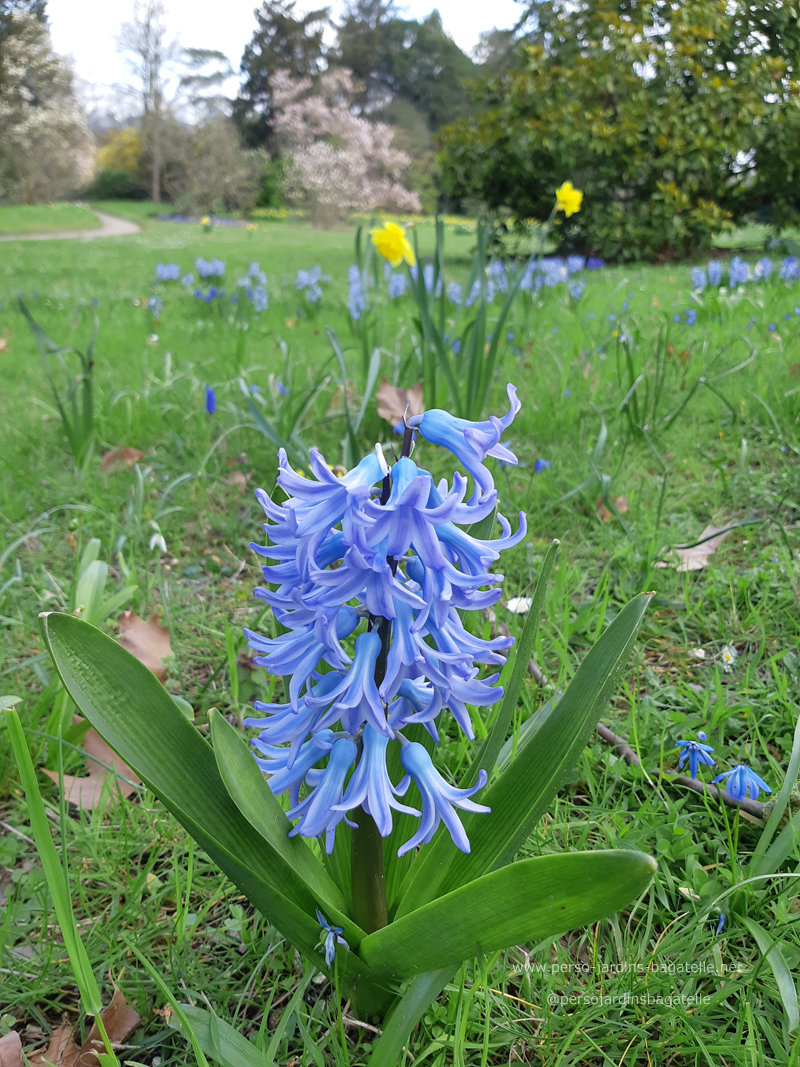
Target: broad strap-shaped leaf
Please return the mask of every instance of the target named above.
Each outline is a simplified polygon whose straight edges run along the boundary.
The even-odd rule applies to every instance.
[[[243,816],[277,855],[281,857],[305,885],[314,886],[316,903],[329,921],[343,922],[347,924],[346,939],[355,948],[364,933],[347,918],[345,900],[336,884],[314,855],[305,840],[299,837],[288,838],[292,825],[257,765],[243,737],[216,709],[211,715],[211,733],[214,756],[223,782],[230,796]]]
[[[412,980],[403,995],[391,1010],[383,1024],[381,1036],[372,1044],[368,1063],[370,1067],[394,1067],[403,1061],[403,1049],[407,1044],[410,1033],[419,1021],[425,1011],[434,1001],[453,977],[455,968],[448,967],[441,970],[421,974]]]
[[[563,696],[499,779],[476,798],[491,808],[491,813],[468,816],[463,820],[472,848],[468,855],[457,850],[447,833],[441,833],[414,866],[396,914],[398,919],[431,900],[510,862],[551,802],[564,778],[569,774],[596,725],[623,672],[651,594],[641,594],[626,605],[587,654]]]
[[[534,941],[587,925],[620,909],[645,890],[657,868],[655,860],[644,853],[622,849],[618,850],[567,853],[531,858],[502,868],[461,887],[364,938],[359,949],[362,957],[378,974],[389,980],[401,980],[426,972],[457,966],[467,958],[503,949],[517,943]]]
[[[306,883],[286,858],[286,853],[274,847],[253,828],[227,793],[210,746],[187,719],[149,670],[113,640],[85,622],[64,614],[51,613],[40,616],[42,632],[64,686],[81,711],[111,747],[121,756],[266,918],[311,959],[319,960],[316,946],[321,935],[314,908],[326,897],[330,881],[322,868],[313,884]]]

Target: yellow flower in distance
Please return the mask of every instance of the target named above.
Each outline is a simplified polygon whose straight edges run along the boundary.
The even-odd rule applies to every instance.
[[[404,259],[411,266],[415,266],[416,260],[415,255],[410,243],[406,237],[404,228],[396,223],[386,222],[383,227],[370,230],[372,241],[382,256],[387,259],[393,268],[398,267]]]
[[[210,225],[210,220],[209,216],[206,215],[201,218],[200,222],[201,226],[205,227]]]
[[[581,206],[583,196],[582,192],[574,188],[570,181],[565,181],[556,191],[556,210],[563,210],[566,217],[570,217],[574,213],[578,212]]]

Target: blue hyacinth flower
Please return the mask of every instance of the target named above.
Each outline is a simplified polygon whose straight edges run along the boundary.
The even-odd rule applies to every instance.
[[[459,789],[448,784],[436,769],[426,748],[417,742],[409,742],[401,747],[401,763],[416,785],[422,798],[423,812],[419,830],[397,850],[400,857],[421,844],[431,842],[439,824],[443,820],[457,848],[466,853],[470,851],[469,841],[456,812],[456,808],[467,811],[488,813],[492,809],[468,799],[485,786],[487,778],[486,770],[481,770],[477,784],[469,789]]]
[[[699,763],[711,767],[716,765],[710,754],[714,752],[714,747],[692,740],[681,740],[676,743],[676,747],[681,747],[682,751],[679,758],[679,765],[682,769],[688,757],[690,768],[690,777],[696,780]],[[705,741],[705,733],[697,735]]]
[[[712,785],[724,780],[726,793],[735,801],[740,802],[748,796],[753,800],[757,800],[761,791],[768,793],[772,792],[771,788],[750,768],[742,763],[734,769],[723,773],[714,778]]]
[[[473,422],[455,417],[440,409],[432,409],[419,416],[414,416],[406,422],[417,429],[426,440],[443,446],[455,456],[475,480],[477,497],[489,492],[493,489],[492,479],[483,461],[489,456],[513,465],[517,465],[518,459],[508,448],[500,443],[501,434],[510,426],[521,406],[514,385],[508,384],[507,391],[510,403],[509,412],[501,418],[492,415],[488,420]]]
[[[208,415],[213,415],[217,408],[217,402],[215,390],[210,386],[206,386],[205,393],[205,408]]]

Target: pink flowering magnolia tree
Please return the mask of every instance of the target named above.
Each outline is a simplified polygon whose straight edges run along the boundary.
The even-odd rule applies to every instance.
[[[378,209],[418,212],[421,206],[418,195],[403,186],[402,177],[412,161],[408,155],[392,146],[393,131],[387,124],[372,122],[355,114],[353,108],[354,85],[351,73],[345,70],[327,71],[315,85],[308,79],[293,79],[286,73],[279,74],[275,80],[274,103],[277,130],[283,141],[290,164],[289,193],[307,202],[313,221],[328,225],[351,211]]]

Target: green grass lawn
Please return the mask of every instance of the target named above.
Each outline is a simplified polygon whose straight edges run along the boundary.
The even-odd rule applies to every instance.
[[[97,217],[88,207],[76,204],[56,202],[49,204],[6,206],[0,205],[0,235],[22,235],[34,233],[56,233],[60,231],[73,231],[99,228],[101,224]]]
[[[745,760],[778,792],[789,767],[797,718],[800,477],[800,289],[778,278],[777,263],[769,281],[692,295],[689,264],[584,270],[585,292],[571,297],[565,284],[517,297],[507,319],[485,414],[506,412],[505,383],[516,383],[523,407],[509,433],[520,465],[495,470],[501,513],[527,512],[529,536],[504,559],[505,584],[495,623],[517,635],[524,620],[504,607],[510,597],[530,595],[547,547],[556,536],[563,543],[533,653],[544,680],[528,679],[514,729],[565,686],[606,625],[635,593],[655,591],[639,640],[603,722],[633,745],[643,768],[632,767],[594,736],[522,854],[609,847],[645,849],[659,860],[659,873],[643,900],[596,926],[465,965],[414,1031],[406,1064],[447,1065],[796,1064],[798,1046],[786,1027],[799,955],[796,833],[767,880],[745,883],[761,826],[668,780],[678,761],[674,742],[705,730],[721,771]],[[51,770],[59,765],[52,725],[64,699],[37,630],[37,612],[68,609],[78,554],[93,537],[110,569],[105,596],[135,584],[129,603],[141,616],[160,615],[169,626],[173,651],[165,686],[189,702],[199,729],[215,707],[235,721],[275,684],[249,657],[240,629],[270,626],[252,592],[261,575],[247,542],[261,540],[264,517],[251,490],[275,485],[275,446],[258,431],[247,400],[287,438],[293,430],[335,465],[343,458],[343,389],[325,327],[341,339],[353,411],[364,396],[366,356],[379,349],[380,375],[406,389],[421,378],[417,317],[411,296],[388,300],[381,268],[372,311],[354,323],[348,310],[348,269],[354,261],[354,227],[322,232],[297,222],[261,223],[256,231],[155,222],[147,204],[94,205],[144,223],[142,234],[87,243],[21,244],[5,251],[0,272],[0,693],[16,694],[35,763]],[[143,1017],[123,1058],[163,1066],[196,1063],[188,1041],[165,1024],[166,998],[124,943],[132,938],[179,1000],[209,1006],[263,1049],[283,1021],[276,1063],[364,1065],[372,1031],[338,1021],[337,998],[323,969],[289,1015],[282,1016],[304,972],[293,950],[224,878],[152,796],[60,820],[57,789],[43,775],[39,780],[70,868],[76,917],[106,1000],[115,980]],[[27,811],[9,748],[0,743],[0,1025],[45,1041],[62,1016],[82,1021],[77,993],[30,836]],[[97,441],[92,462],[79,474],[68,450],[34,338],[18,309],[17,293],[56,343],[82,347],[99,319],[94,368]],[[678,573],[668,547],[696,541],[705,527],[746,523],[732,530],[702,571]],[[438,758],[440,769],[459,782],[472,748],[445,722]],[[224,260],[226,298],[195,298],[198,257]],[[446,280],[466,284],[474,236],[448,232]],[[268,274],[269,308],[257,315],[237,283],[254,261]],[[360,448],[400,441],[368,400],[358,436]],[[296,272],[316,265],[323,273],[321,301],[310,303],[296,285]],[[453,475],[443,453],[422,442],[414,456],[437,476]],[[101,469],[100,456],[121,446],[144,453],[136,466]],[[153,284],[158,263],[175,263],[195,281]],[[64,753],[64,771],[82,774],[80,739]],[[757,944],[754,922],[778,948],[767,958]],[[433,228],[420,227],[420,252],[433,252]],[[64,380],[75,381],[76,356],[66,354]],[[465,388],[465,368],[450,356],[456,384]],[[217,411],[205,413],[206,386],[216,390]],[[150,540],[160,531],[168,548],[162,559]],[[447,306],[445,331],[456,331],[456,308]],[[727,673],[724,645],[737,653]],[[116,611],[104,626],[117,633]]]

